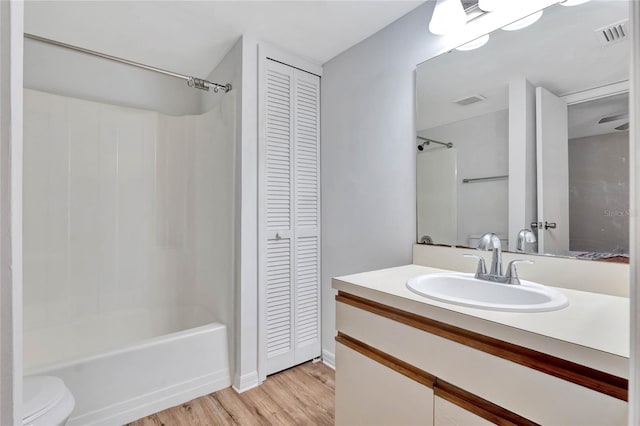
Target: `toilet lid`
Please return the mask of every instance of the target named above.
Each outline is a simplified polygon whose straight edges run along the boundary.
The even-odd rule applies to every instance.
[[[23,386],[23,421],[29,421],[38,417],[48,410],[62,399],[67,391],[63,381],[57,377],[47,376],[32,376],[30,377],[24,377]]]

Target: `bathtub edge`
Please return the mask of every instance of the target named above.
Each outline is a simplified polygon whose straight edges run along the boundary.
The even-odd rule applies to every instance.
[[[113,426],[115,424],[125,424],[139,419],[171,407],[179,405],[194,399],[226,388],[231,385],[229,369],[225,369],[211,374],[174,385],[124,401],[120,403],[87,413],[77,417],[71,417],[66,426],[97,425]]]

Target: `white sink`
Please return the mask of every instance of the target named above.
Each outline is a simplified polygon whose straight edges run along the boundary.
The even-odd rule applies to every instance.
[[[437,273],[414,277],[407,282],[407,287],[412,291],[420,295],[436,300],[459,305],[491,310],[525,312],[541,312],[558,310],[570,305],[567,297],[560,291],[543,285],[520,279],[521,285],[497,283],[476,279],[473,274],[457,273]]]

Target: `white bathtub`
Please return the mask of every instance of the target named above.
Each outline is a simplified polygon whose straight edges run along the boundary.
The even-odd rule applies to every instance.
[[[145,310],[96,316],[79,323],[36,330],[25,331],[25,375],[43,374],[57,376],[64,380],[76,399],[76,405],[68,425],[117,425],[126,423],[164,409],[230,386],[229,352],[226,326],[219,323],[206,323],[210,318],[206,311],[191,307],[158,311]]]

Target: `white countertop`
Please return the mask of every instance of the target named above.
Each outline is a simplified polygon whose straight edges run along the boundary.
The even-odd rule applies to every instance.
[[[503,312],[461,306],[429,299],[412,292],[406,286],[406,282],[411,278],[419,275],[452,271],[416,265],[407,265],[334,278],[333,288],[464,328],[587,365],[622,376],[627,377],[628,361],[630,350],[630,322],[628,298],[555,287],[569,298],[569,306],[561,310],[535,313]],[[518,330],[528,332],[518,334]]]

